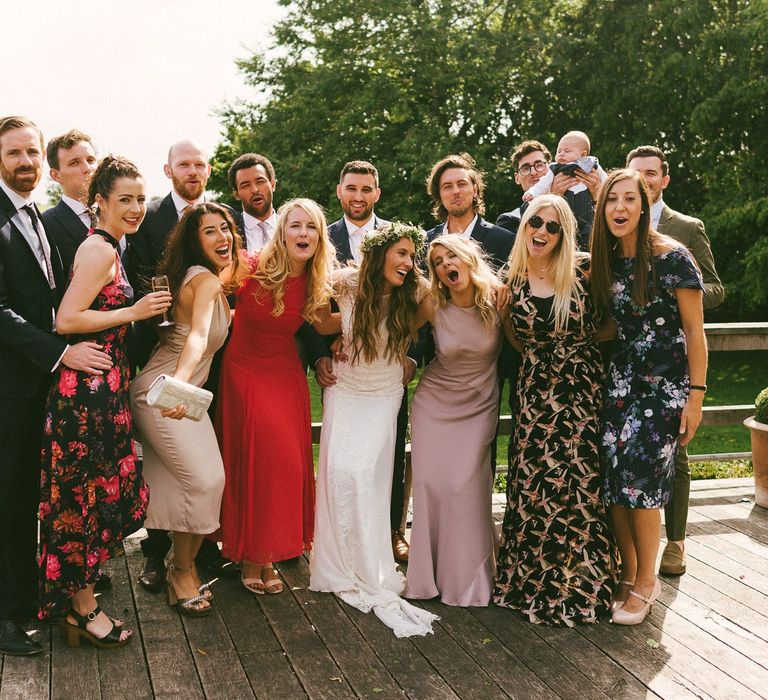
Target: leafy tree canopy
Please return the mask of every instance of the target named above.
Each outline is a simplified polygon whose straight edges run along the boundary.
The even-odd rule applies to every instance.
[[[468,151],[487,174],[487,219],[518,205],[520,193],[510,174],[509,153],[522,139],[537,138],[553,149],[560,135],[571,129],[585,130],[605,169],[622,166],[627,152],[638,144],[656,144],[667,152],[673,178],[664,198],[673,208],[704,219],[729,296],[722,313],[768,318],[768,134],[766,112],[768,101],[768,4],[760,0],[688,0],[684,3],[631,0],[556,0],[546,3],[523,0],[354,0],[282,0],[288,12],[273,30],[274,47],[239,62],[245,81],[259,92],[257,100],[222,107],[223,138],[214,157],[213,186],[228,195],[225,173],[230,161],[245,151],[263,152],[276,164],[279,196],[311,196],[327,208],[330,221],[341,213],[334,192],[339,170],[348,159],[369,159],[380,169],[383,217],[433,224],[424,182],[432,164],[446,153]]]

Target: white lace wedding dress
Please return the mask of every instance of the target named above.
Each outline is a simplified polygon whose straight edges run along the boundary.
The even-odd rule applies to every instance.
[[[403,393],[401,364],[380,358],[370,364],[361,359],[334,364],[337,383],[325,392],[316,492],[315,538],[310,561],[310,588],[316,591],[333,592],[348,604],[364,612],[373,611],[399,638],[430,633],[436,616],[405,601],[400,596],[404,589],[404,577],[397,571],[392,551],[389,514],[397,416]],[[337,299],[341,313],[345,353],[352,358],[350,344],[357,271],[344,269],[340,282],[341,292]],[[386,329],[382,327],[379,334],[382,344],[386,342]]]

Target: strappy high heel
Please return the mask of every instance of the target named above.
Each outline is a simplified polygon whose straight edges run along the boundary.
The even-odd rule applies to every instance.
[[[649,596],[645,597],[631,590],[630,595],[638,598],[644,602],[644,606],[638,612],[629,612],[623,607],[615,611],[611,619],[612,623],[623,625],[633,625],[640,624],[650,612],[653,604],[660,594],[661,590],[660,581],[656,578],[653,590]]]
[[[610,611],[612,614],[621,608],[622,608],[626,601],[617,600],[615,594],[610,605]],[[620,580],[618,584],[619,586],[624,585],[630,586],[630,590],[635,584],[635,581]]]
[[[178,597],[172,579],[172,571],[177,571],[181,573],[188,573],[190,569],[183,570],[177,567],[172,561],[168,566],[166,574],[166,584],[168,603],[169,606],[175,606],[181,614],[191,617],[202,617],[210,614],[212,607],[204,592],[194,597],[183,599]],[[206,603],[205,607],[197,607],[202,603]]]
[[[121,640],[121,635],[124,630],[123,626],[117,626],[113,620],[112,628],[108,634],[99,638],[86,628],[88,622],[92,622],[101,612],[99,605],[85,616],[78,613],[72,606],[66,616],[61,619],[60,625],[68,647],[78,647],[82,636],[94,646],[100,649],[111,649],[126,645],[132,639],[132,633]],[[73,624],[66,618],[71,616],[77,623]]]

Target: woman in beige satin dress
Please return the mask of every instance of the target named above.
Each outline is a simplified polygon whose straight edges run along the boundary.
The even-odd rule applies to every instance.
[[[187,615],[198,616],[210,613],[212,596],[201,584],[193,561],[205,536],[218,530],[221,500],[224,484],[224,468],[212,424],[207,414],[199,422],[183,419],[187,409],[183,405],[161,411],[146,404],[146,394],[153,381],[163,373],[200,387],[206,382],[214,353],[226,342],[231,312],[225,296],[238,279],[240,240],[230,213],[218,204],[202,203],[188,210],[170,235],[159,272],[168,276],[174,299],[172,327],[161,328],[161,340],[146,366],[131,386],[131,406],[143,449],[144,475],[150,487],[150,501],[146,521],[146,527],[172,531],[174,554],[167,573],[168,602]]]

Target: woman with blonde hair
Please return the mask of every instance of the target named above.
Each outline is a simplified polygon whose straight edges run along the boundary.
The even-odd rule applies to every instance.
[[[409,343],[415,338],[419,300],[426,292],[413,258],[424,243],[424,232],[411,225],[394,223],[367,236],[362,243],[363,260],[359,269],[345,268],[335,275],[334,292],[341,313],[343,362],[333,362],[337,383],[325,391],[317,486],[316,540],[310,564],[310,589],[337,594],[344,602],[365,612],[372,611],[399,637],[429,634],[435,616],[400,599],[404,586],[403,576],[397,571],[390,539],[389,509],[397,419],[403,393],[403,365]]]
[[[495,604],[516,610],[535,623],[563,626],[595,622],[609,610],[615,575],[615,550],[602,501],[599,455],[602,361],[597,345],[599,318],[589,287],[589,254],[578,252],[576,242],[576,222],[565,200],[552,194],[535,197],[524,214],[510,258],[507,280],[513,292],[505,331],[523,355],[517,390],[520,410],[510,452],[507,497],[494,598]]]
[[[323,333],[339,332],[338,316],[333,321],[328,307],[331,291],[330,274],[336,262],[322,209],[310,199],[292,199],[280,207],[275,234],[268,244],[248,262],[250,273],[236,292],[236,308],[232,334],[224,353],[217,405],[216,428],[226,474],[220,526],[223,556],[242,563],[243,585],[255,594],[282,592],[283,586],[272,563],[302,555],[312,544],[314,515],[314,479],[308,386],[293,337],[305,319]]]
[[[497,540],[492,514],[492,475],[489,464],[498,415],[497,359],[501,342],[501,329],[496,304],[496,280],[477,243],[451,233],[432,240],[427,258],[432,292],[422,305],[423,316],[432,325],[436,354],[422,376],[414,397],[411,414],[414,515],[405,597],[425,600],[439,595],[444,604],[456,606],[488,606],[492,592]]]

